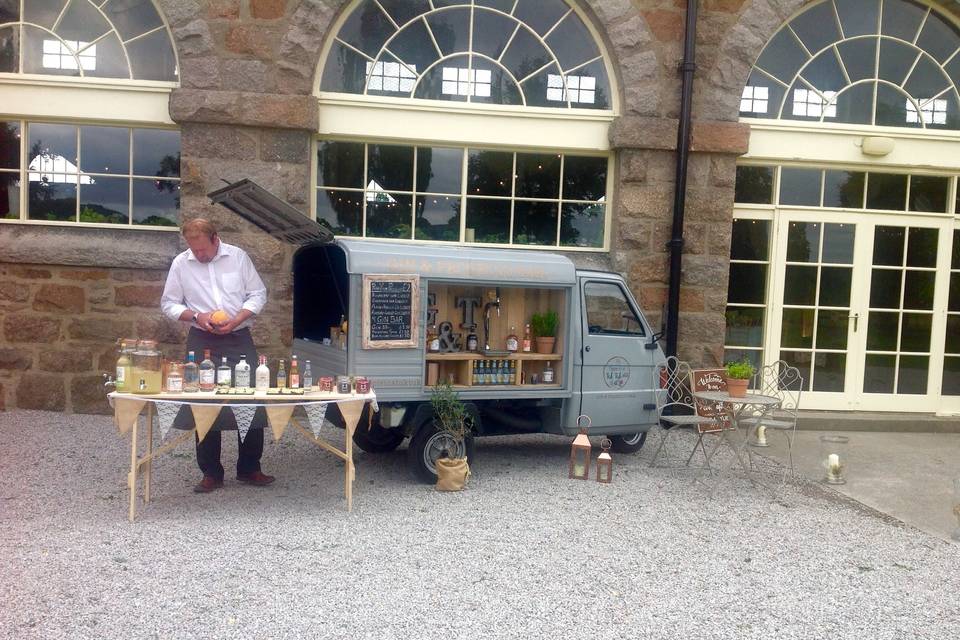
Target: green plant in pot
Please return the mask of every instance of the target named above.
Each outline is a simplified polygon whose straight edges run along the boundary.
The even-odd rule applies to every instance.
[[[534,313],[531,317],[531,329],[535,338],[537,353],[546,354],[551,354],[554,350],[557,332],[559,324],[559,317],[556,311],[551,309],[541,313]]]
[[[747,388],[751,379],[757,371],[750,361],[745,358],[738,361],[728,362],[725,366],[726,370],[727,388],[728,392],[731,397],[743,397],[746,393]]]
[[[465,487],[470,475],[470,471],[466,453],[466,443],[472,432],[473,421],[459,395],[447,381],[441,381],[432,389],[431,404],[434,412],[437,431],[436,440],[431,446],[439,450],[439,456],[435,461],[437,476],[436,489],[444,491],[459,491]],[[463,457],[457,457],[456,453],[463,453]]]

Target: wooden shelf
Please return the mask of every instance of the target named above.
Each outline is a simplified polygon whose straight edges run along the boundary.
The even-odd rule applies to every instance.
[[[474,352],[459,352],[455,353],[426,353],[426,361],[462,361],[485,360],[517,360],[540,361],[559,361],[563,359],[563,354],[558,353],[550,354],[541,354],[530,352],[516,352],[508,355],[498,356],[488,356]]]
[[[552,383],[550,384],[533,384],[511,385],[452,385],[451,389],[465,391],[474,391],[492,389],[512,390],[510,391],[529,389],[554,389],[558,390],[562,389],[562,385]],[[425,386],[425,389],[429,390],[433,388],[432,386]]]

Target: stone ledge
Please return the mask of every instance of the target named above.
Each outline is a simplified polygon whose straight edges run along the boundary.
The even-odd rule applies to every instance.
[[[196,89],[178,88],[170,94],[170,115],[176,123],[203,123],[304,130],[315,132],[318,126],[318,104],[315,97],[302,95],[284,95],[227,91],[213,91]]]
[[[18,224],[0,225],[0,261],[17,264],[62,265],[103,268],[116,267],[135,269],[152,269],[167,270],[172,260],[180,251],[178,233],[159,231],[143,231],[132,229],[119,229]]]
[[[626,115],[616,117],[609,129],[610,146],[615,149],[645,149],[675,151],[678,120],[671,118],[658,118]],[[691,151],[696,152],[741,155],[748,151],[750,128],[747,124],[709,120],[703,121],[694,120],[691,135]]]

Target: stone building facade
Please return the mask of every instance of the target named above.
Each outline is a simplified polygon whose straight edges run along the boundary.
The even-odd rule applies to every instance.
[[[220,226],[225,239],[249,251],[269,288],[270,304],[256,326],[256,341],[271,358],[282,357],[291,343],[292,290],[291,249],[269,238],[230,212],[211,205],[205,195],[227,182],[249,177],[306,212],[315,189],[311,175],[312,142],[325,115],[315,95],[324,45],[339,14],[354,4],[340,0],[156,0],[173,34],[179,65],[179,86],[169,93],[169,115],[181,131],[181,217],[208,216]],[[159,298],[168,264],[185,247],[177,234],[142,230],[0,224],[0,406],[95,413],[106,411],[99,375],[114,366],[116,338],[129,335],[157,336],[168,355],[181,352],[185,329],[160,317]],[[652,322],[658,324],[666,299],[669,233],[671,226],[685,5],[682,0],[576,0],[604,44],[618,87],[616,116],[609,128],[609,147],[616,156],[609,252],[571,254],[579,264],[595,264],[624,273]],[[806,4],[803,0],[701,0],[698,26],[692,138],[687,197],[681,302],[680,355],[700,365],[716,365],[723,361],[725,313],[737,158],[748,151],[750,126],[739,122],[740,94],[760,50],[782,24]],[[937,5],[950,15],[959,15],[954,2]],[[0,105],[6,87],[0,79]]]

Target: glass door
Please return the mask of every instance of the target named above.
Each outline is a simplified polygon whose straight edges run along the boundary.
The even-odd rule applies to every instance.
[[[771,297],[771,320],[767,352],[769,361],[781,359],[798,368],[804,381],[803,405],[807,408],[828,409],[851,409],[851,390],[855,388],[856,375],[851,355],[856,337],[856,316],[853,308],[855,273],[855,258],[860,224],[829,222],[823,214],[790,213],[780,217],[777,230],[777,254],[784,257],[778,260]]]

